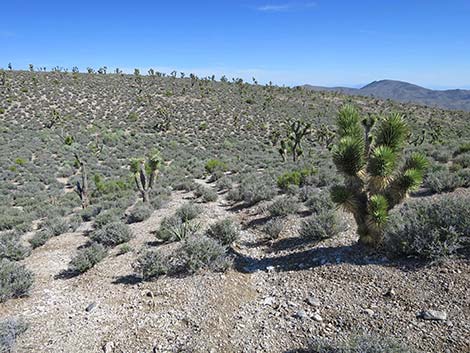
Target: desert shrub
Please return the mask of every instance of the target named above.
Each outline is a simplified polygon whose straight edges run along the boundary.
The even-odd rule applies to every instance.
[[[462,187],[466,187],[466,188],[470,187],[470,168],[466,168],[458,171],[457,174],[458,176],[461,180]]]
[[[127,217],[127,223],[131,224],[132,223],[142,222],[143,221],[147,219],[151,216],[153,211],[152,210],[148,205],[144,205],[143,203],[139,203],[133,208],[132,208],[128,216]]]
[[[470,142],[468,142],[460,145],[458,149],[454,152],[454,156],[465,153],[470,152]]]
[[[127,244],[123,244],[123,245],[119,247],[118,252],[118,253],[116,254],[121,255],[131,252],[133,250],[131,246]]]
[[[81,215],[83,221],[87,222],[92,220],[95,217],[102,211],[101,207],[97,206],[91,206],[81,211],[80,215]]]
[[[54,236],[52,232],[49,229],[45,228],[37,231],[34,235],[29,241],[29,242],[33,248],[34,249],[39,247],[45,244],[48,240]]]
[[[453,163],[456,164],[457,164],[463,168],[467,168],[470,167],[470,153],[467,152],[459,155],[453,159]]]
[[[285,224],[283,219],[281,218],[273,218],[268,221],[263,228],[263,232],[267,234],[270,239],[277,239],[280,235],[284,228]]]
[[[311,341],[307,349],[298,350],[299,353],[415,353],[415,351],[407,347],[402,343],[396,339],[381,337],[366,335],[361,335],[359,336],[354,336],[346,339],[334,341],[325,339],[315,339]],[[296,352],[295,349],[292,353]]]
[[[451,156],[451,155],[450,151],[443,149],[445,150],[440,150],[442,149],[434,151],[431,154],[432,158],[437,161],[442,163],[446,163],[450,160]]]
[[[195,196],[199,198],[199,197],[202,198],[203,202],[212,202],[217,200],[218,196],[217,192],[211,188],[205,186],[199,185],[197,189],[195,191]]]
[[[213,174],[215,172],[220,171],[224,172],[227,170],[227,166],[226,163],[221,161],[217,159],[211,159],[207,161],[205,165],[205,169],[209,174]]]
[[[33,273],[27,269],[24,266],[6,259],[0,259],[0,304],[11,298],[16,298],[24,296],[28,294],[29,290],[33,283],[34,279]]]
[[[230,190],[232,187],[232,179],[226,176],[221,178],[217,181],[216,186],[217,190],[221,191],[226,190]]]
[[[240,232],[239,228],[231,219],[227,218],[219,221],[209,226],[209,227],[206,233],[209,237],[217,240],[223,245],[230,245],[239,238]]]
[[[69,227],[70,231],[74,232],[75,231],[79,228],[82,223],[82,219],[80,215],[76,214],[73,214],[70,218],[68,222]]]
[[[7,319],[3,319],[0,323],[0,353],[8,353],[13,352],[16,341],[16,339],[28,329],[28,325],[24,321],[20,319],[9,318]]]
[[[311,168],[303,168],[303,169],[287,172],[278,177],[277,182],[278,187],[284,190],[286,190],[289,186],[294,185],[298,187],[304,185],[306,178],[316,173],[317,171]]]
[[[197,185],[194,181],[187,179],[185,179],[175,184],[174,189],[177,190],[183,190],[187,192],[192,191],[196,189]]]
[[[191,273],[193,273],[201,269],[209,269],[218,272],[222,272],[226,270],[230,267],[231,260],[228,256],[226,247],[216,240],[203,235],[201,236],[193,236],[186,239],[177,254],[177,255],[185,270]]]
[[[102,212],[97,215],[95,219],[95,223],[94,224],[96,228],[101,228],[107,224],[112,223],[119,222],[121,217],[119,216],[123,213],[120,209],[114,208]]]
[[[184,222],[194,219],[200,215],[202,211],[202,210],[198,205],[191,203],[187,203],[182,206],[178,209],[177,210],[175,214],[179,218]]]
[[[168,256],[157,250],[158,251],[147,251],[140,256],[139,257],[134,265],[134,269],[141,274],[144,280],[150,280],[166,274],[170,271],[170,260],[169,256]]]
[[[70,262],[69,266],[72,271],[80,273],[84,273],[93,267],[107,256],[107,249],[101,244],[94,242],[88,246],[84,248],[79,250],[74,258]]]
[[[318,213],[323,210],[327,209],[331,210],[335,209],[336,205],[333,202],[329,193],[325,191],[316,191],[318,192],[313,192],[309,194],[304,204],[309,208],[309,210],[314,213]]]
[[[41,229],[48,229],[51,233],[53,236],[57,236],[66,232],[69,230],[69,225],[67,221],[63,218],[56,217],[58,218],[55,218],[48,219],[42,224],[41,225]]]
[[[0,259],[4,258],[15,261],[21,260],[28,256],[31,252],[30,248],[26,247],[21,243],[20,234],[14,231],[10,231],[0,236]]]
[[[233,190],[230,191],[228,197],[230,200],[237,201],[243,201],[247,206],[251,206],[261,201],[271,200],[277,193],[275,187],[270,181],[263,177],[248,177],[241,181],[240,185],[237,191]]]
[[[438,170],[428,173],[425,180],[425,184],[433,193],[437,193],[450,192],[463,185],[463,181],[457,174],[453,173],[446,169],[441,169],[443,170]]]
[[[180,241],[188,237],[197,233],[200,228],[200,224],[193,221],[189,221],[183,222],[180,217],[174,216],[169,217],[165,217],[162,222],[159,228],[155,233],[156,237],[160,240],[166,242]]]
[[[271,203],[268,207],[268,211],[272,217],[286,216],[290,214],[294,214],[299,211],[299,207],[298,200],[291,196],[287,196],[285,195],[278,198]]]
[[[463,245],[464,239],[470,236],[470,196],[466,194],[448,194],[430,198],[410,201],[398,209],[392,211],[387,223],[385,230],[386,248],[393,254],[400,256],[414,256],[428,260],[438,260],[455,254]]]
[[[300,236],[307,239],[318,241],[336,236],[339,233],[344,230],[344,226],[338,217],[336,211],[329,209],[324,209],[313,215],[309,217],[309,218],[302,222],[301,228],[299,232]]]
[[[0,231],[5,230],[10,230],[17,229],[23,224],[27,221],[29,223],[30,221],[25,213],[21,210],[17,208],[9,207],[0,207]]]
[[[127,225],[121,222],[112,222],[114,223],[109,223],[100,229],[95,230],[90,237],[95,241],[106,246],[115,246],[129,241],[132,237],[131,231]]]

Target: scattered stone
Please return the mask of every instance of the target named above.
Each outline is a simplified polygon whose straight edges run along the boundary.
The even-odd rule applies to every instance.
[[[305,311],[304,310],[300,310],[296,312],[295,317],[300,318],[298,319],[303,319],[307,318],[307,315]]]
[[[275,298],[273,297],[266,297],[263,302],[263,306],[264,305],[272,306],[274,304],[275,300]]]
[[[92,302],[94,303],[89,304],[86,308],[86,310],[85,308],[86,312],[90,312],[96,307],[96,303]]]
[[[384,296],[389,297],[393,297],[397,294],[396,293],[393,288],[389,288],[387,292],[384,295]]]
[[[312,296],[309,296],[306,300],[306,301],[309,305],[314,306],[316,307],[321,306],[321,302],[316,298]]]
[[[320,322],[324,321],[323,320],[323,318],[317,313],[315,313],[312,317],[315,321]]]
[[[105,346],[103,348],[104,353],[110,353],[114,352],[115,345],[114,344],[111,340],[110,342],[107,342]]]
[[[429,310],[425,310],[423,311],[417,315],[420,318],[424,320],[430,320],[443,321],[447,319],[447,314],[445,311]]]
[[[372,316],[374,315],[374,311],[371,309],[365,309],[364,311],[367,315]]]

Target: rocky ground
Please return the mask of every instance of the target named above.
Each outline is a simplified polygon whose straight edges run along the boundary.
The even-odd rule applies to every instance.
[[[158,246],[152,233],[163,219],[192,197],[192,193],[174,192],[168,204],[154,213],[147,221],[131,225],[135,238],[128,243],[134,251],[119,256],[116,249],[107,258],[85,274],[75,277],[68,276],[66,270],[69,262],[80,246],[86,243],[86,223],[78,231],[53,238],[22,262],[36,274],[36,280],[30,296],[0,304],[0,317],[21,316],[30,324],[29,330],[19,338],[16,350],[20,352],[179,352],[183,351],[206,352],[285,352],[305,346],[307,340],[317,337],[336,339],[363,332],[386,337],[394,336],[423,352],[470,352],[470,298],[468,294],[470,263],[464,260],[453,260],[440,265],[425,267],[410,261],[395,262],[386,258],[369,256],[357,244],[351,226],[339,237],[316,245],[302,242],[288,224],[278,241],[267,241],[255,225],[262,225],[266,220],[262,207],[250,208],[233,207],[220,196],[218,201],[201,205],[204,209],[201,221],[204,225],[229,216],[242,223],[242,237],[233,247],[235,268],[224,274],[206,272],[190,276],[162,278],[154,282],[143,282],[134,273],[132,266],[141,248]]]

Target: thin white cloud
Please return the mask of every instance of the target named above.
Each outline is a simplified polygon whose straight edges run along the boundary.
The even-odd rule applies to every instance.
[[[276,4],[267,4],[260,6],[256,7],[256,10],[263,12],[284,12],[294,10],[299,10],[311,8],[316,6],[316,2],[308,2],[300,3],[288,2],[290,3]]]

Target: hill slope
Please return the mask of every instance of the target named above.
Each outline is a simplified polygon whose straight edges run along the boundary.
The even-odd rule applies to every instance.
[[[454,90],[433,90],[409,83],[400,81],[390,80],[375,81],[359,89],[344,87],[325,87],[305,85],[306,88],[317,91],[334,91],[350,95],[357,95],[375,97],[385,99],[390,99],[402,102],[411,102],[429,106],[438,107],[446,109],[470,111],[470,90],[452,89]]]

